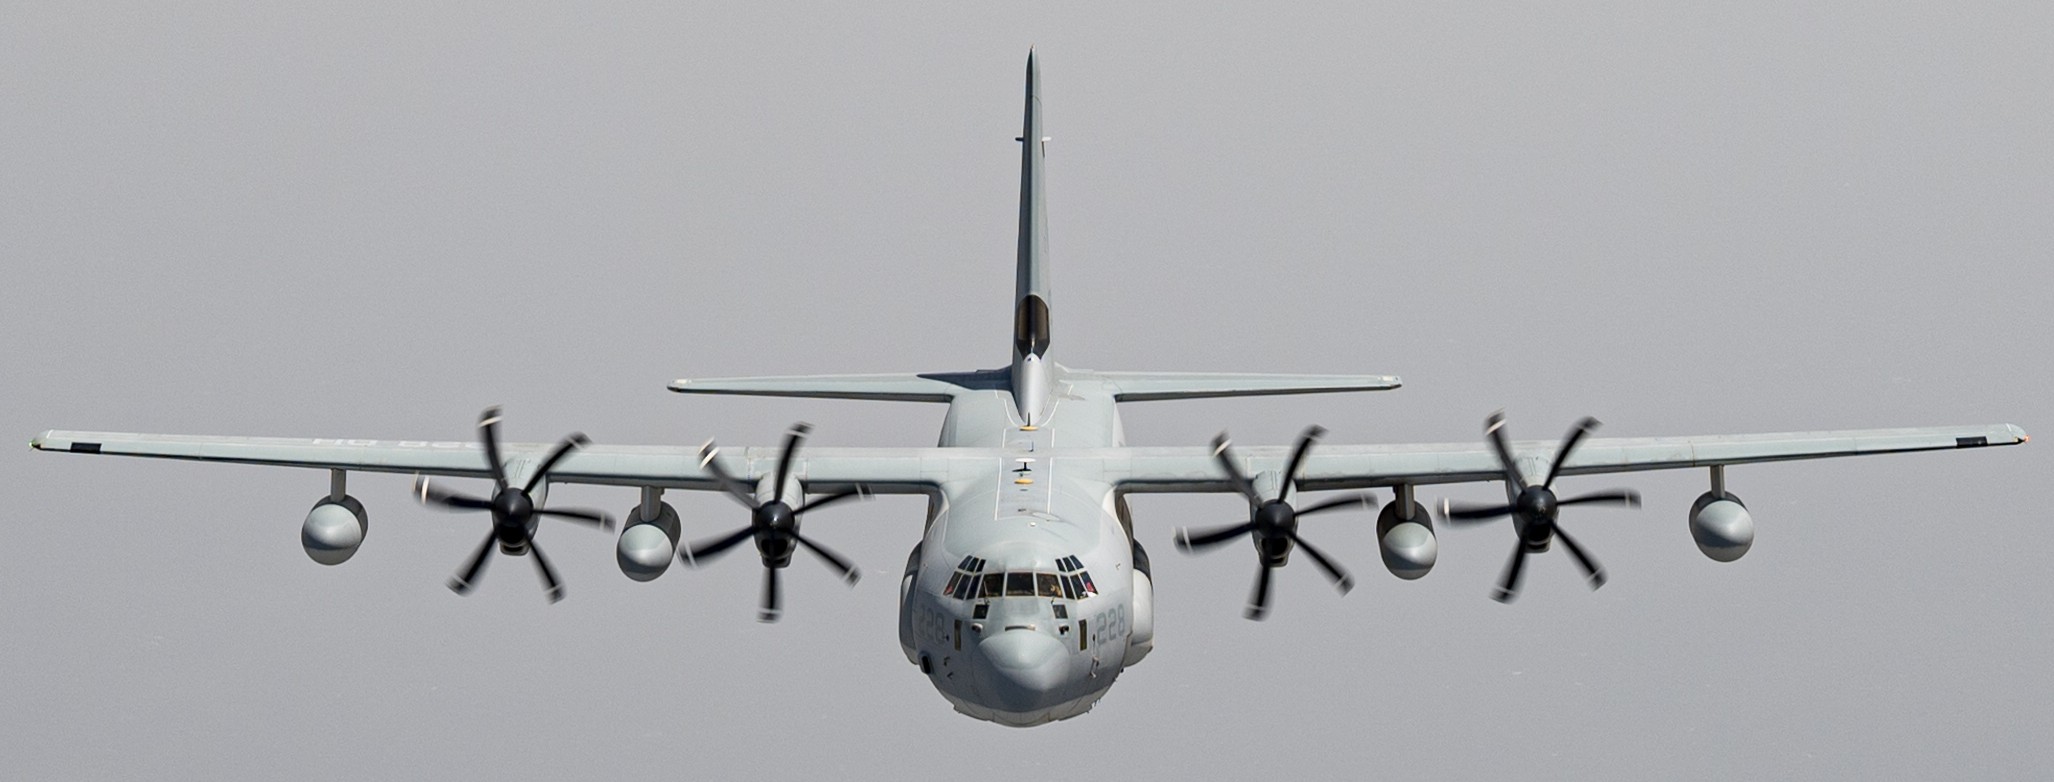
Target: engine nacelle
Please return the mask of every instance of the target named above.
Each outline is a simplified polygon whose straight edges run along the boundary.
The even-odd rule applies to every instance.
[[[1430,525],[1430,517],[1424,507],[1414,502],[1410,520],[1400,517],[1400,506],[1394,502],[1385,506],[1379,516],[1377,524],[1380,551],[1386,568],[1395,576],[1408,580],[1415,580],[1428,574],[1436,564],[1438,550],[1437,539]]]
[[[363,542],[368,528],[367,515],[363,505],[353,497],[344,495],[340,501],[325,497],[313,506],[303,523],[302,534],[303,549],[312,560],[323,565],[338,565],[351,558]]]
[[[919,660],[915,645],[915,633],[912,613],[908,611],[906,603],[916,585],[924,542],[914,546],[909,554],[901,580],[899,602],[899,637],[904,654],[909,662],[918,665]]]
[[[1692,506],[1690,517],[1690,531],[1697,546],[1704,555],[1711,559],[1722,562],[1733,562],[1748,552],[1754,539],[1754,524],[1750,514],[1738,498],[1732,495],[1707,492],[1699,497]]]
[[[1153,641],[1153,591],[1151,575],[1136,567],[1132,572],[1132,602],[1129,621],[1130,635],[1122,663],[1123,668],[1135,665],[1152,651]]]
[[[617,562],[624,575],[636,581],[645,582],[655,579],[664,573],[673,561],[681,532],[680,518],[674,508],[667,503],[659,502],[657,518],[642,521],[639,507],[629,510],[625,517],[634,521],[623,530],[617,545]]]

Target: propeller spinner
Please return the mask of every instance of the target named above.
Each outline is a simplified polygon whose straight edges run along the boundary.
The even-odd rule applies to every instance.
[[[457,511],[489,511],[494,527],[468,562],[447,584],[456,593],[466,595],[474,588],[495,546],[510,557],[531,553],[551,603],[563,599],[563,585],[534,539],[539,517],[551,517],[609,530],[615,525],[610,515],[596,510],[538,507],[532,495],[549,473],[566,455],[590,442],[582,433],[573,433],[560,442],[534,470],[524,485],[516,488],[509,483],[501,457],[497,433],[502,414],[497,406],[485,409],[478,424],[480,439],[496,486],[492,498],[486,499],[447,489],[422,476],[416,476],[415,495],[424,505]]]
[[[861,485],[807,500],[801,495],[796,506],[786,501],[785,492],[793,461],[811,426],[798,422],[788,432],[779,460],[771,499],[761,502],[719,464],[716,445],[709,441],[701,450],[701,463],[730,497],[751,511],[750,524],[720,538],[701,541],[679,552],[680,560],[695,567],[753,538],[765,570],[758,621],[775,622],[781,617],[780,570],[790,565],[795,549],[803,546],[854,586],[861,573],[843,557],[799,533],[800,517],[823,507],[869,494]]]
[[[1559,509],[1568,505],[1599,504],[1638,507],[1641,499],[1637,492],[1627,489],[1602,490],[1560,500],[1551,488],[1567,459],[1586,436],[1600,425],[1596,418],[1586,417],[1568,432],[1557,451],[1545,480],[1538,484],[1529,484],[1518,468],[1504,430],[1505,417],[1501,410],[1487,419],[1486,434],[1502,466],[1508,487],[1520,487],[1509,503],[1494,505],[1466,505],[1443,500],[1443,517],[1452,524],[1472,525],[1510,516],[1520,538],[1503,573],[1493,599],[1508,603],[1517,598],[1526,555],[1546,551],[1553,540],[1559,540],[1585,573],[1592,590],[1601,587],[1607,579],[1601,566],[1558,524]]]
[[[1298,441],[1274,499],[1264,499],[1233,457],[1225,432],[1214,438],[1214,455],[1237,489],[1250,503],[1250,517],[1246,522],[1199,531],[1179,529],[1175,544],[1186,553],[1200,553],[1247,533],[1255,543],[1260,565],[1245,616],[1254,621],[1267,617],[1272,570],[1285,565],[1294,546],[1304,551],[1344,595],[1353,587],[1353,578],[1318,549],[1302,539],[1296,531],[1299,517],[1357,506],[1373,509],[1377,503],[1371,494],[1361,493],[1325,500],[1303,508],[1294,508],[1287,497],[1298,479],[1311,446],[1326,433],[1322,427],[1314,426],[1305,429]]]

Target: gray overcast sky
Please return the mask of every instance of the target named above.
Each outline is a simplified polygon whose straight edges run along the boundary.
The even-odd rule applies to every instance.
[[[45,428],[304,436],[467,438],[478,408],[505,403],[511,439],[542,442],[578,428],[607,443],[771,443],[791,420],[813,421],[819,444],[931,444],[939,407],[674,397],[661,387],[676,376],[977,368],[1006,361],[1022,59],[1038,45],[1046,84],[1057,359],[1099,369],[1394,372],[1405,390],[1355,397],[1172,403],[1127,408],[1133,443],[1286,442],[1305,423],[1325,423],[1336,442],[1467,441],[1503,406],[1519,438],[1553,438],[1586,413],[1620,436],[2011,422],[2048,437],[2049,234],[2054,212],[2054,11],[2047,3],[1587,5],[1438,3],[1229,8],[668,4],[652,9],[354,2],[331,5],[10,4],[0,19],[0,246],[10,306],[0,310],[0,430],[20,439],[0,453],[0,777],[379,777],[1246,775],[1619,778],[2038,777],[2050,766],[2050,446],[1738,468],[1730,478],[1761,524],[1754,553],[1730,566],[1701,558],[1684,527],[1701,472],[1579,479],[1577,489],[1638,486],[1649,507],[1567,517],[1614,578],[1591,594],[1562,555],[1537,559],[1519,604],[1486,598],[1512,541],[1499,527],[1443,533],[1441,567],[1418,583],[1383,574],[1366,515],[1307,524],[1364,582],[1339,598],[1307,567],[1284,571],[1271,622],[1238,618],[1254,564],[1242,551],[1185,559],[1169,545],[1175,526],[1233,519],[1234,499],[1145,497],[1135,503],[1158,576],[1158,649],[1084,718],[1023,732],[958,717],[896,649],[894,575],[919,532],[918,501],[882,499],[809,526],[872,575],[852,591],[811,565],[794,569],[782,625],[752,622],[758,573],[745,558],[639,585],[617,573],[608,536],[569,528],[544,533],[571,597],[548,607],[526,562],[500,561],[468,600],[442,588],[484,525],[414,507],[397,475],[355,479],[373,528],[354,561],[323,569],[298,551],[298,522],[327,485],[319,472],[34,454],[19,444]],[[744,523],[719,497],[673,496],[694,538]],[[571,487],[553,500],[627,510],[631,492]]]

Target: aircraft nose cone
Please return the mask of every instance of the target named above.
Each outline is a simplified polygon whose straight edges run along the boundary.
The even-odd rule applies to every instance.
[[[978,647],[996,675],[1000,699],[1008,706],[1018,709],[1026,709],[1045,704],[1062,683],[1064,663],[1062,644],[1053,637],[1031,630],[1009,630],[982,641]]]

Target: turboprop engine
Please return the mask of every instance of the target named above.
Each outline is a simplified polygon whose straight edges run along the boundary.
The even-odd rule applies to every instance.
[[[340,499],[325,497],[314,505],[306,517],[302,530],[302,545],[308,556],[316,562],[325,565],[338,565],[350,559],[359,548],[367,531],[367,516],[363,505],[353,497],[344,494]]]
[[[1704,555],[1711,559],[1722,562],[1734,562],[1748,552],[1754,539],[1754,524],[1750,514],[1737,496],[1719,491],[1710,491],[1700,496],[1692,506],[1689,524],[1693,540]]]
[[[1384,564],[1393,575],[1405,580],[1415,580],[1428,574],[1437,562],[1437,539],[1430,525],[1430,517],[1424,507],[1413,501],[1410,519],[1400,515],[1404,500],[1402,493],[1400,501],[1387,504],[1379,514],[1377,525],[1380,550]]]
[[[1132,571],[1132,582],[1129,644],[1122,661],[1122,667],[1132,667],[1153,651],[1153,602],[1152,567],[1147,553],[1137,539],[1131,542]]]
[[[630,510],[625,517],[633,521],[623,530],[617,545],[617,562],[622,573],[631,579],[642,582],[650,581],[665,573],[675,554],[681,531],[680,519],[674,508],[666,502],[658,502],[656,516],[652,519],[643,519],[640,506]]]

